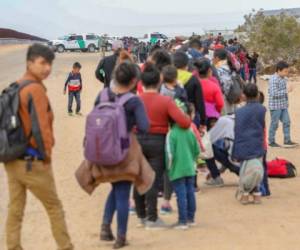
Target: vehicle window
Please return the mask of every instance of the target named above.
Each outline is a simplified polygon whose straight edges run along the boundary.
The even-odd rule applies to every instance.
[[[160,38],[160,35],[158,34],[151,34],[151,38]]]
[[[81,36],[76,36],[76,40],[83,40],[83,36],[79,35]]]
[[[70,41],[76,40],[76,36],[71,36],[67,39]]]
[[[97,38],[97,36],[93,35],[87,35],[86,38],[88,40],[96,40]]]

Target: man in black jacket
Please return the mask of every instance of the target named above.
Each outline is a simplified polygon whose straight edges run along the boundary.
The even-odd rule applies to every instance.
[[[96,77],[100,82],[104,83],[104,88],[109,87],[110,85],[111,80],[113,71],[117,62],[120,52],[120,51],[123,47],[123,45],[122,41],[115,41],[112,46],[114,53],[113,55],[102,58],[98,65],[96,70],[95,73]]]
[[[174,54],[173,58],[173,62],[178,71],[178,83],[182,85],[185,89],[187,93],[188,99],[188,101],[194,105],[195,107],[196,113],[195,124],[199,127],[205,127],[206,123],[205,103],[204,102],[203,93],[201,85],[197,77],[195,76],[187,70],[188,68],[189,59],[186,53],[182,52],[179,51]]]

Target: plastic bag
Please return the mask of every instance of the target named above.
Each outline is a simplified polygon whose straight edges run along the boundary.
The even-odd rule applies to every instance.
[[[209,134],[206,132],[205,131],[201,137],[200,148],[200,154],[199,158],[203,160],[212,159],[214,156],[212,145]]]

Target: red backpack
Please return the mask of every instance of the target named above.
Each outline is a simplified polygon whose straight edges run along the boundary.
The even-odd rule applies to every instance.
[[[277,178],[289,178],[296,177],[297,173],[296,167],[290,162],[284,159],[278,158],[275,159],[267,163],[268,176],[270,177]]]

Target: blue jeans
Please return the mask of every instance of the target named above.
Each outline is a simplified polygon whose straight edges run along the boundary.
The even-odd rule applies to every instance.
[[[103,220],[103,224],[107,225],[111,225],[115,211],[117,211],[117,223],[118,231],[117,229],[118,236],[126,236],[128,223],[129,207],[129,202],[131,186],[131,182],[125,181],[120,181],[122,182],[117,182],[112,184],[112,189],[108,197],[106,202]]]
[[[173,188],[176,194],[177,198],[177,203],[179,215],[179,223],[183,224],[187,224],[187,222],[194,222],[195,218],[196,207],[196,203],[194,185],[195,178],[193,177],[187,177],[172,181]]]
[[[74,97],[76,101],[76,113],[80,112],[81,106],[81,104],[80,91],[69,91],[68,96],[69,96],[68,101],[68,112],[70,113],[74,112],[72,110],[73,102]]]
[[[283,124],[284,141],[285,143],[290,141],[291,140],[290,133],[290,119],[288,109],[283,109],[281,110],[271,110],[271,122],[269,132],[269,142],[270,144],[275,142],[276,141],[275,139],[276,131],[278,128],[279,122],[280,120]]]
[[[255,84],[257,83],[257,70],[255,69],[249,69],[249,82],[252,83],[252,79],[253,79]]]
[[[269,186],[268,178],[267,167],[267,160],[266,162],[267,157],[267,153],[266,153],[263,158],[264,174],[263,180],[261,184],[260,190],[262,194],[262,196],[270,196],[271,194]]]

